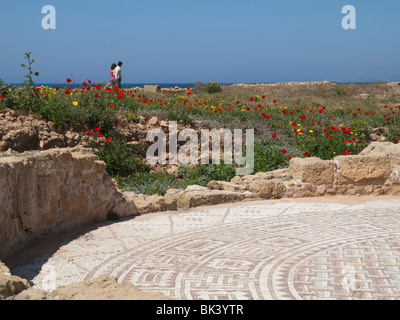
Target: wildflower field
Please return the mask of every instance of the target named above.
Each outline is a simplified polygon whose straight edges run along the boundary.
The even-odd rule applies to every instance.
[[[116,138],[113,129],[117,119],[123,116],[127,121],[136,122],[139,116],[152,117],[177,121],[193,126],[196,120],[202,121],[208,128],[255,129],[255,173],[286,167],[292,157],[318,157],[322,159],[331,159],[339,155],[356,155],[369,144],[372,131],[386,132],[385,141],[398,143],[400,136],[400,96],[396,88],[383,84],[348,84],[327,86],[265,87],[247,87],[221,86],[214,82],[212,91],[205,90],[206,85],[186,88],[181,93],[160,92],[150,93],[132,89],[109,88],[88,80],[76,86],[68,77],[64,87],[51,88],[34,86],[32,73],[23,86],[6,86],[0,82],[0,109],[9,108],[24,114],[35,114],[47,121],[51,121],[57,129],[67,126],[81,133],[98,139],[99,145],[97,153],[107,164],[107,170],[123,188],[149,194],[162,193],[170,187],[183,187],[189,184],[205,185],[213,179],[228,180],[235,176],[232,165],[220,165],[200,166],[190,169],[183,166],[178,179],[162,173],[151,174],[143,158],[143,150],[139,152]],[[370,94],[368,98],[359,98],[359,93]]]

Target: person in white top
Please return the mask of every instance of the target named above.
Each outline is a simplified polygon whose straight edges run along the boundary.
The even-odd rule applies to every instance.
[[[114,70],[114,73],[116,84],[118,88],[121,88],[121,78],[122,80],[121,71],[121,67],[123,63],[120,61],[119,60],[118,65]]]

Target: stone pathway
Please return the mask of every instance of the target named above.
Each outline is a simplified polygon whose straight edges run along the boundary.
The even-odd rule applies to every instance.
[[[400,199],[395,199],[358,203],[312,200],[283,200],[196,209],[183,212],[149,214],[112,223],[103,223],[72,240],[60,244],[55,252],[43,252],[32,260],[12,269],[12,273],[28,279],[37,288],[49,291],[60,285],[70,284],[106,275],[116,276],[119,282],[133,284],[143,291],[160,292],[177,299],[233,299],[257,299],[400,299]],[[26,256],[33,249],[28,248],[15,255]]]

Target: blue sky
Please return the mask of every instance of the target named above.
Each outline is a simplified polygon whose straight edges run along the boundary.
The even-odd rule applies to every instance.
[[[0,0],[0,78],[7,83],[18,83],[23,81],[25,72],[19,65],[24,62],[24,52],[31,52],[35,61],[34,70],[41,72],[37,82],[63,83],[68,76],[78,83],[89,78],[100,83],[108,80],[111,62],[123,61],[123,82],[138,83],[162,83],[207,81],[232,82],[274,82],[331,80],[336,81],[377,81],[381,80],[400,81],[400,43],[399,39],[400,23],[400,0],[282,0],[278,1],[260,0],[177,0],[127,1],[51,0]],[[40,24],[44,16],[41,12],[43,5],[53,5],[56,10],[56,30],[44,30]],[[344,16],[341,11],[344,5],[353,5],[356,9],[356,30],[343,30],[341,23]]]

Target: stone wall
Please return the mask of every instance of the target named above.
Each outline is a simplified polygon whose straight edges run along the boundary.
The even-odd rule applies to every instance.
[[[139,214],[167,210],[181,210],[199,206],[237,202],[270,199],[331,196],[340,195],[354,196],[369,195],[389,195],[400,196],[400,145],[387,142],[373,142],[358,155],[339,156],[331,160],[322,160],[318,158],[292,158],[289,167],[269,172],[260,172],[253,175],[233,177],[230,182],[222,181],[211,181],[206,187],[198,186],[189,186],[186,190],[174,189],[168,190],[165,196],[149,196],[132,193],[124,193],[127,201],[134,204]]]
[[[107,213],[116,210],[121,215],[136,214],[136,209],[132,206],[127,206],[125,199],[110,176],[105,173],[105,163],[101,161],[88,149],[74,149],[66,148],[12,154],[0,153],[0,258],[3,258],[32,241],[44,235],[73,228],[73,227],[107,219]]]
[[[289,168],[265,173],[259,173],[250,176],[234,177],[230,183],[214,181],[207,186],[212,189],[229,190],[235,189],[239,192],[250,192],[254,195],[264,199],[277,198],[287,198],[314,197],[332,195],[346,195],[350,196],[361,195],[400,195],[400,179],[399,175],[400,161],[400,145],[387,142],[373,142],[358,155],[338,156],[331,160],[322,160],[318,158],[291,158]]]
[[[26,244],[43,235],[106,219],[108,213],[116,213],[119,217],[161,211],[185,210],[193,207],[254,200],[345,195],[351,196],[364,195],[391,195],[400,196],[400,145],[387,142],[373,142],[358,155],[339,156],[331,160],[323,160],[316,158],[293,158],[288,168],[245,176],[236,176],[230,182],[222,181],[211,181],[206,187],[198,186],[189,186],[186,190],[171,189],[163,196],[148,196],[131,192],[120,192],[115,183],[105,172],[105,163],[101,161],[88,149],[53,149],[45,151],[28,152],[9,156],[0,156],[0,258],[6,256]]]

